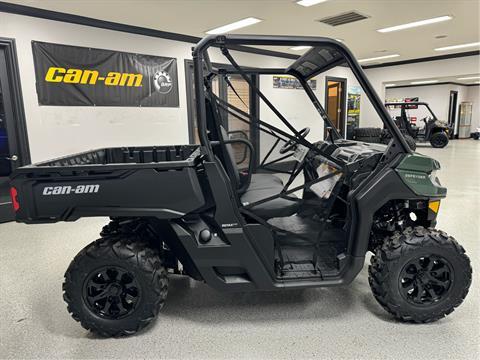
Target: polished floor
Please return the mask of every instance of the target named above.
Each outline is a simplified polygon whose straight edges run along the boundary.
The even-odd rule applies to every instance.
[[[137,336],[120,339],[101,339],[91,335],[70,318],[62,298],[62,287],[63,274],[73,256],[84,246],[95,239],[106,219],[84,219],[75,223],[30,226],[13,223],[0,224],[0,358],[179,358],[247,358],[299,359],[304,358],[342,359],[471,359],[480,357],[480,286],[476,270],[480,268],[479,246],[480,240],[480,141],[464,140],[452,142],[445,150],[419,146],[418,151],[438,159],[442,165],[440,179],[449,189],[448,198],[442,203],[438,226],[457,238],[465,247],[473,263],[474,277],[470,292],[464,304],[445,319],[429,325],[415,325],[396,322],[375,302],[368,285],[366,269],[347,287],[276,292],[227,294],[219,293],[202,284],[183,278],[172,278],[166,307],[154,324]]]

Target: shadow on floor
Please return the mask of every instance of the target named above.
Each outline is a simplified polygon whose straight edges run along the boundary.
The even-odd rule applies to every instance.
[[[358,303],[356,299],[357,286],[324,288],[262,292],[226,293],[219,292],[202,283],[198,283],[186,278],[175,278],[171,280],[169,296],[166,306],[162,312],[161,317],[177,317],[201,323],[265,322],[310,319],[325,319],[345,315]]]

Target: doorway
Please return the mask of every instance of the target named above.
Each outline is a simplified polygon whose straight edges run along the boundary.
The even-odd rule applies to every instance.
[[[455,91],[451,90],[450,92],[449,103],[448,124],[450,130],[450,134],[449,135],[450,139],[454,139],[455,137],[455,133],[457,130],[457,125],[456,112],[458,95],[458,91]]]
[[[23,101],[21,96],[20,83],[14,39],[0,39],[0,222],[10,221],[14,219],[14,214],[10,197],[9,176],[16,167],[30,163],[30,159],[25,124],[25,120],[23,108]]]
[[[258,165],[259,159],[259,132],[258,127],[254,125],[254,119],[258,118],[258,103],[257,96],[240,74],[230,74],[228,77],[228,82],[222,77],[215,77],[212,81],[212,85],[213,91],[216,96],[250,115],[249,123],[242,122],[239,119],[225,111],[221,110],[223,125],[227,131],[230,139],[235,139],[239,138],[249,140],[252,144],[255,150],[254,165],[254,169]],[[188,119],[189,121],[189,137],[190,143],[199,143],[195,101],[195,96],[193,76],[193,62],[185,59]],[[240,168],[247,168],[250,160],[248,150],[244,144],[232,144],[234,151],[237,164]],[[253,76],[250,78],[254,85],[258,86],[258,76]],[[217,67],[230,68],[229,66],[220,64],[213,64]]]
[[[329,117],[333,124],[342,136],[345,137],[345,115],[346,93],[346,84],[347,80],[344,78],[326,77],[325,82],[325,105],[326,111]],[[324,137],[327,138],[327,131],[324,131]]]

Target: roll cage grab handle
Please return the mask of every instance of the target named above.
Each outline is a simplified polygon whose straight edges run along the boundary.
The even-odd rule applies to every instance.
[[[211,35],[205,37],[193,48],[192,55],[194,66],[194,77],[197,115],[198,133],[201,143],[205,147],[209,161],[214,161],[214,154],[207,135],[204,78],[204,64],[211,73],[212,68],[207,51],[209,47],[218,47],[223,48],[224,56],[226,49],[230,48],[234,50],[237,45],[256,45],[293,46],[306,45],[314,47],[327,46],[336,50],[343,56],[382,121],[391,134],[393,140],[398,146],[393,149],[391,144],[388,153],[412,153],[400,131],[394,123],[383,103],[373,89],[363,70],[348,48],[336,40],[320,37],[292,36],[246,35]],[[307,84],[307,80],[296,73],[287,73],[285,69],[273,69],[255,69],[255,74],[288,74],[294,76],[299,80],[311,101],[324,120],[330,123],[328,118],[313,92]],[[311,78],[328,69],[320,68],[318,72],[311,74]],[[312,143],[300,141],[305,146],[313,148]],[[242,76],[249,72],[248,70],[243,71],[237,68]],[[256,93],[265,101],[260,91],[256,88]],[[294,134],[298,136],[298,131],[292,130]],[[266,105],[270,106],[267,99]],[[279,117],[283,121],[283,115]],[[236,65],[235,61],[232,65]]]

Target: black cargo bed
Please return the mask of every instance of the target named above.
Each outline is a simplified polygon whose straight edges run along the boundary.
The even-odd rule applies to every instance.
[[[22,173],[29,172],[32,168],[37,169],[41,168],[50,169],[61,169],[67,167],[98,168],[98,165],[103,166],[107,166],[112,169],[120,167],[124,169],[133,164],[137,169],[139,165],[146,165],[146,167],[166,168],[171,169],[195,166],[195,161],[200,154],[200,147],[197,145],[177,145],[173,146],[124,147],[98,149],[58,158],[34,164],[17,169],[17,173]]]
[[[31,223],[66,221],[72,221],[84,216],[152,216],[160,218],[179,218],[204,206],[205,200],[200,183],[197,166],[201,157],[201,148],[197,145],[178,145],[172,146],[131,147],[98,149],[18,168],[11,177],[11,184],[19,207],[16,213],[16,221]]]

